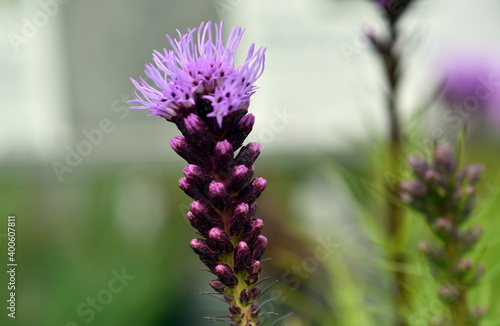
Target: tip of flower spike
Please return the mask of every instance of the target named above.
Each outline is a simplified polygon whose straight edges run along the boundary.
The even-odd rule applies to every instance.
[[[218,125],[222,129],[224,117],[236,111],[248,109],[250,98],[257,88],[253,83],[263,74],[265,57],[265,48],[255,49],[254,44],[249,48],[246,59],[240,66],[236,67],[234,63],[235,53],[243,34],[243,29],[239,27],[234,27],[225,43],[222,34],[223,24],[213,24],[209,22],[200,24],[198,28],[190,29],[184,34],[178,31],[178,37],[174,39],[166,35],[173,50],[153,51],[153,63],[146,66],[145,74],[153,82],[150,84],[142,79],[138,82],[132,79],[133,84],[140,94],[134,101],[142,105],[136,108],[149,109],[152,115],[158,115],[166,118],[171,121],[173,116],[179,115],[178,111],[189,110],[198,105],[200,100],[208,100],[213,110],[206,116],[215,118]]]

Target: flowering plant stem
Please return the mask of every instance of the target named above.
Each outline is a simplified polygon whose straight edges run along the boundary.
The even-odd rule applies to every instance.
[[[460,326],[467,326],[468,314],[469,306],[468,308],[467,292],[462,289],[459,289],[460,293],[457,298],[456,301],[449,305],[450,314],[453,325]],[[446,279],[451,280],[455,278],[456,274],[455,270],[461,258],[459,251],[459,243],[457,238],[454,234],[450,239],[445,245],[444,250],[447,258]]]
[[[479,325],[480,319],[485,312],[484,308],[480,307],[475,310],[470,309],[467,295],[469,288],[475,284],[482,275],[484,267],[481,263],[474,264],[471,260],[465,257],[466,253],[471,250],[480,238],[483,230],[479,227],[472,227],[466,228],[463,224],[469,219],[475,203],[475,190],[474,185],[479,179],[484,169],[482,165],[475,164],[469,165],[461,170],[457,169],[457,158],[448,142],[436,145],[433,162],[428,162],[417,156],[411,156],[408,161],[412,167],[416,179],[401,183],[401,199],[417,211],[424,213],[426,221],[432,231],[439,242],[420,242],[420,248],[426,256],[434,276],[441,285],[438,291],[438,296],[447,306],[447,316],[433,320],[432,325],[441,326],[466,326]]]
[[[391,177],[387,184],[387,214],[386,227],[387,235],[396,250],[391,252],[391,261],[396,265],[401,265],[405,263],[407,259],[403,251],[398,250],[405,244],[401,243],[402,239],[403,223],[403,211],[395,199],[399,197],[399,189],[400,177],[398,174],[398,169],[399,159],[402,154],[404,145],[401,130],[399,113],[397,107],[397,99],[399,80],[399,65],[400,59],[395,45],[398,38],[398,33],[396,27],[397,17],[388,14],[389,36],[387,40],[383,40],[376,39],[373,35],[370,39],[375,49],[381,58],[383,63],[388,86],[386,106],[388,119],[389,133],[388,147],[389,167],[389,174]],[[400,313],[404,309],[410,307],[410,294],[407,289],[407,274],[399,268],[394,271],[394,285],[396,293],[393,297],[393,306],[395,312]],[[402,317],[398,316],[396,322],[396,326],[405,326],[406,322]]]
[[[139,103],[134,109],[148,109],[152,115],[156,115],[174,123],[182,134],[171,139],[170,144],[173,150],[190,164],[183,170],[184,177],[179,180],[179,187],[193,199],[187,218],[200,237],[192,240],[189,245],[216,278],[208,283],[229,305],[229,315],[208,318],[240,326],[259,326],[261,314],[256,302],[261,294],[258,284],[261,268],[260,260],[267,245],[267,238],[260,234],[264,221],[255,217],[256,201],[266,186],[264,178],[254,178],[254,163],[260,153],[260,143],[243,144],[253,127],[256,118],[248,112],[250,98],[257,88],[254,83],[264,71],[265,48],[257,49],[252,44],[242,65],[235,67],[234,60],[235,52],[244,31],[238,27],[233,28],[225,45],[222,36],[222,23],[213,25],[209,22],[182,34],[175,40],[167,36],[173,50],[155,51],[153,55],[154,63],[146,66],[146,74],[155,86],[143,79],[131,81],[138,91],[132,103]]]

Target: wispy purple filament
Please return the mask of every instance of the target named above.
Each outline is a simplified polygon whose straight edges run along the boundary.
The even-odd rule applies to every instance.
[[[264,68],[265,48],[255,49],[255,45],[251,45],[244,61],[239,67],[234,67],[234,60],[236,49],[242,37],[243,29],[239,27],[234,27],[225,45],[222,36],[222,24],[214,24],[215,33],[212,33],[212,23],[201,23],[198,29],[191,29],[185,34],[181,34],[178,30],[178,39],[173,39],[167,35],[173,50],[153,51],[154,64],[146,65],[146,75],[155,85],[150,84],[142,78],[138,81],[131,79],[134,85],[140,93],[132,102],[139,103],[132,109],[149,109],[152,115],[156,115],[169,120],[192,108],[199,98],[209,100],[213,109],[207,116],[216,118],[218,125],[222,126],[223,118],[232,112],[248,108],[250,97],[255,91],[256,87],[253,83],[262,75]]]

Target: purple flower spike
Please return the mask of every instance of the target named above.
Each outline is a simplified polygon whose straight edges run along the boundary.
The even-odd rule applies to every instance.
[[[468,324],[469,319],[464,319],[462,323],[453,312],[459,302],[465,303],[464,311],[470,310],[466,303],[468,289],[477,282],[482,275],[483,269],[481,262],[474,262],[466,257],[467,252],[472,249],[482,235],[482,228],[466,226],[465,222],[470,218],[475,203],[476,191],[474,186],[478,181],[484,169],[481,165],[473,164],[461,169],[458,165],[457,155],[450,144],[443,143],[436,146],[433,159],[429,162],[420,157],[414,156],[410,157],[409,162],[414,171],[415,179],[401,183],[401,199],[411,207],[424,214],[425,219],[437,241],[427,242],[421,242],[419,246],[421,250],[425,255],[432,269],[432,273],[438,282],[443,284],[438,291],[439,298],[451,307],[453,322],[448,325]]]
[[[152,115],[160,116],[175,124],[182,135],[171,139],[170,144],[173,150],[189,164],[183,171],[184,176],[179,181],[179,187],[194,200],[187,215],[188,220],[202,238],[192,239],[190,246],[200,259],[217,278],[208,284],[229,304],[228,317],[233,325],[259,326],[260,310],[255,303],[262,293],[256,285],[261,271],[260,259],[267,245],[267,239],[260,234],[264,224],[262,220],[255,217],[257,199],[266,188],[266,181],[262,178],[254,178],[254,163],[260,153],[261,144],[253,143],[243,145],[255,122],[255,117],[248,113],[250,98],[257,88],[254,83],[263,74],[265,49],[251,46],[243,63],[239,66],[234,66],[234,55],[243,33],[242,28],[234,27],[226,43],[222,38],[222,24],[213,24],[209,22],[189,31],[185,34],[179,33],[177,40],[167,36],[173,50],[154,51],[152,64],[147,65],[145,73],[150,80],[131,80],[137,89],[136,98],[129,102],[138,103],[131,109],[148,109]]]

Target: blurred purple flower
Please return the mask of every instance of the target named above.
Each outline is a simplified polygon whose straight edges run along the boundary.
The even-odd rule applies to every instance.
[[[375,0],[375,2],[384,7],[388,7],[389,3],[390,5],[390,0]]]
[[[399,17],[415,0],[372,0],[387,11],[391,16],[395,17]]]
[[[207,24],[202,23],[197,30],[193,28],[183,35],[178,31],[178,39],[173,39],[167,35],[173,50],[153,51],[154,64],[146,65],[145,75],[156,85],[153,86],[140,77],[140,82],[132,79],[134,85],[141,94],[136,93],[136,99],[130,101],[140,104],[131,109],[149,109],[152,115],[156,115],[169,120],[176,116],[183,115],[182,111],[188,111],[201,99],[207,99],[214,110],[206,116],[215,118],[221,127],[223,118],[232,112],[248,108],[250,97],[255,91],[256,87],[253,83],[262,75],[264,68],[265,48],[261,48],[255,51],[255,46],[251,45],[243,64],[238,67],[234,67],[234,57],[244,29],[237,27],[232,30],[226,43],[223,43],[222,34],[223,25],[214,24],[215,34],[212,34],[212,25],[209,21]]]
[[[470,51],[446,57],[446,61],[441,68],[441,76],[442,84],[441,95],[443,100],[451,107],[460,107],[471,113],[479,109],[480,114],[487,120],[496,124],[500,122],[500,62],[494,59],[489,55],[475,51]]]

